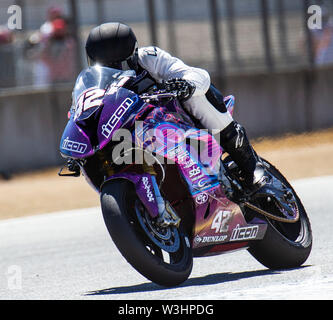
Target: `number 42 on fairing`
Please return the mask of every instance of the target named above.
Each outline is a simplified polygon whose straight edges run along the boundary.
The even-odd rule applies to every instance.
[[[232,215],[232,212],[230,211],[224,211],[220,210],[216,215],[213,220],[212,222],[211,229],[215,229],[215,233],[227,232],[228,230],[228,223]]]

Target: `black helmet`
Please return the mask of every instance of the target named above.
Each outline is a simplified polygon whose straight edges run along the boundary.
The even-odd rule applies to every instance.
[[[137,67],[137,40],[131,28],[124,24],[116,22],[117,23],[105,23],[92,29],[89,34],[86,44],[86,50],[88,65],[92,65],[96,63],[99,63],[104,66],[120,69],[125,69],[128,67],[135,70]]]

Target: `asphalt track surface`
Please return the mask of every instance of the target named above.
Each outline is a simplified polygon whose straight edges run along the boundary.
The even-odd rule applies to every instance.
[[[313,300],[320,299],[329,300],[333,299],[333,176],[293,181],[293,185],[301,198],[311,220],[314,240],[311,255],[302,267],[290,270],[272,271],[267,269],[259,263],[245,250],[207,258],[195,258],[191,277],[181,285],[175,288],[164,288],[152,283],[135,271],[120,254],[108,234],[99,208],[94,208],[4,220],[0,221],[0,299],[5,300],[58,300],[63,299],[79,300],[106,299],[118,300],[172,300],[176,299],[193,300],[209,299],[218,300],[246,300],[259,299],[264,300],[309,299]]]

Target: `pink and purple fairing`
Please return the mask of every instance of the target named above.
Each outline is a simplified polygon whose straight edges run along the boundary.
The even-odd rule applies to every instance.
[[[189,214],[194,214],[195,218],[192,240],[192,245],[194,256],[214,255],[226,251],[247,247],[249,241],[262,239],[267,227],[266,223],[258,218],[254,221],[247,222],[240,207],[227,198],[218,179],[218,174],[223,150],[214,138],[206,131],[195,128],[193,123],[175,99],[158,103],[153,105],[142,100],[137,94],[123,87],[126,82],[126,76],[115,77],[115,71],[112,75],[114,81],[110,87],[103,87],[95,85],[79,90],[75,98],[76,110],[72,114],[64,131],[60,144],[60,150],[63,156],[78,159],[84,159],[90,157],[110,143],[114,134],[119,128],[132,129],[132,138],[137,146],[162,157],[176,165],[193,201],[194,212]],[[156,217],[158,213],[156,194],[148,194],[147,189],[156,192],[156,186],[150,174],[143,174],[124,172],[107,177],[106,181],[117,178],[127,179],[133,182],[138,196],[152,217]],[[232,114],[234,105],[234,96],[227,96],[225,100],[228,111]],[[194,142],[199,142],[203,147],[199,153]],[[91,73],[96,72],[89,67],[85,72]],[[139,125],[134,127],[135,123],[138,119],[142,120]],[[88,75],[84,73],[81,78]]]

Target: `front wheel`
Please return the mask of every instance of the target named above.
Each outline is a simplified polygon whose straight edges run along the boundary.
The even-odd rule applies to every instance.
[[[189,240],[180,227],[162,228],[157,226],[137,197],[132,183],[126,180],[119,179],[109,181],[103,186],[101,194],[101,204],[104,220],[111,237],[120,252],[124,257],[137,271],[150,280],[162,286],[175,286],[185,281],[189,276],[191,272],[193,263],[192,252]]]
[[[265,236],[262,240],[253,242],[250,246],[248,250],[257,260],[265,266],[271,269],[283,269],[299,267],[305,262],[311,252],[312,244],[312,234],[310,222],[306,212],[300,200],[295,191],[285,177],[272,165],[268,161],[262,160],[269,172],[283,183],[287,187],[291,189],[296,200],[296,204],[298,208],[299,218],[297,222],[291,223],[281,222],[265,217],[268,226]],[[272,202],[268,203],[264,201],[253,204],[268,212],[273,212],[277,209]],[[256,214],[252,212],[247,212],[248,215]]]

